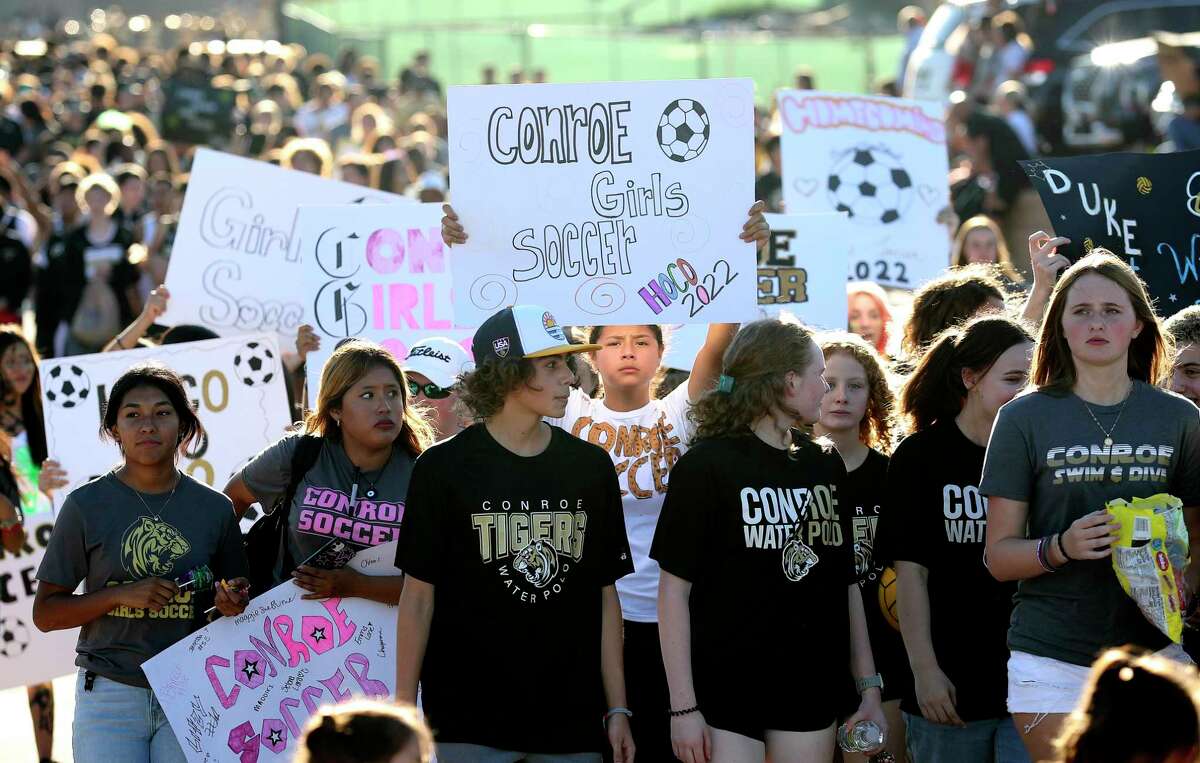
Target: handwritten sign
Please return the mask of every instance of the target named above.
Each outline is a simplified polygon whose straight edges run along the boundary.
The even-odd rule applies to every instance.
[[[440,235],[441,207],[438,203],[400,206],[303,206],[298,209],[296,231],[308,247],[304,257],[303,289],[310,321],[322,341],[320,350],[310,353],[307,363],[310,398],[315,399],[323,364],[341,339],[355,336],[379,342],[401,361],[413,343],[429,336],[448,336],[469,348],[472,330],[455,327],[452,300],[451,250],[445,248]]]
[[[290,418],[278,345],[273,335],[261,334],[47,360],[41,363],[44,416],[49,454],[63,465],[71,480],[67,488],[56,493],[58,503],[73,489],[120,463],[120,451],[114,443],[98,440],[103,410],[113,384],[130,366],[153,359],[181,374],[207,435],[182,456],[179,468],[198,480],[218,489],[257,452],[283,435]]]
[[[790,214],[841,211],[851,220],[850,278],[913,290],[945,269],[949,255],[949,234],[943,221],[949,216],[948,165],[942,105],[878,96],[864,96],[808,91],[781,91],[778,95],[785,209]]]
[[[470,237],[455,261],[454,280],[459,321],[474,326],[503,306],[530,302],[547,306],[564,324],[703,323],[746,319],[753,315],[754,247],[737,239],[753,199],[753,90],[751,80],[716,80],[454,87],[448,93],[451,174],[455,179],[454,204]]]
[[[32,610],[37,583],[36,576],[53,528],[54,516],[49,510],[26,516],[25,525],[27,537],[23,548],[15,555],[0,549],[0,690],[43,682],[74,671],[75,648],[79,631],[74,629],[40,633],[33,625]]]
[[[761,254],[758,269],[757,318],[787,313],[810,327],[828,330],[845,330],[847,317],[846,275],[849,252],[848,234],[852,225],[843,213],[799,215],[769,214],[765,216],[771,228],[771,241]],[[690,370],[707,334],[707,325],[668,325],[663,365],[668,368]]]
[[[296,207],[300,204],[367,203],[414,203],[405,198],[202,148],[198,150],[194,159],[166,279],[171,295],[170,311],[162,318],[172,324],[200,324],[222,335],[270,331],[293,337],[304,316],[304,305],[296,287],[301,277],[303,242],[292,234]]]
[[[305,592],[290,580],[253,599],[241,616],[221,618],[146,661],[142,667],[189,763],[291,760],[308,718],[322,706],[362,696],[385,699],[394,694],[396,622],[395,606],[358,598],[301,599]],[[350,562],[351,568],[365,575],[398,575],[393,563],[396,541],[360,551]]]
[[[1020,163],[1037,190],[1056,234],[1072,239],[1061,251],[1074,261],[1097,247],[1105,247],[1126,261],[1146,283],[1157,310],[1164,317],[1200,301],[1200,275],[1197,258],[1200,253],[1200,150],[1166,154],[1113,154],[1025,161]]]

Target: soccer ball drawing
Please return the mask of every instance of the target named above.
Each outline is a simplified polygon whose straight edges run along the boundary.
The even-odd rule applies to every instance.
[[[851,219],[864,224],[890,224],[901,220],[911,203],[913,195],[913,182],[907,170],[902,167],[895,155],[879,147],[857,146],[847,151],[835,160],[827,180],[827,190],[830,203],[835,210],[848,213]]]
[[[237,353],[234,357],[234,369],[236,379],[245,386],[252,387],[263,386],[270,382],[276,373],[276,359],[271,349],[259,342],[247,342]]]
[[[677,162],[686,162],[700,155],[707,144],[710,132],[710,123],[706,112],[702,105],[696,101],[688,99],[679,99],[670,103],[663,112],[658,128],[658,141],[661,149],[668,158]]]
[[[28,628],[24,622],[17,618],[12,617],[0,618],[0,656],[8,658],[15,658],[22,654],[30,643],[30,636]]]
[[[46,398],[52,403],[59,407],[69,409],[83,404],[87,399],[91,390],[91,382],[85,371],[77,365],[63,364],[53,367],[46,376],[45,387]]]

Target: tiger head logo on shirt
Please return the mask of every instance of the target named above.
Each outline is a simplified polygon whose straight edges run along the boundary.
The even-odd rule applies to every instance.
[[[175,561],[190,550],[190,544],[176,528],[160,520],[143,516],[138,518],[124,533],[121,544],[122,562],[127,573],[135,579],[168,576],[173,570]]]
[[[782,555],[782,565],[784,573],[789,581],[797,582],[804,578],[819,560],[812,548],[802,542],[795,534],[784,547]]]
[[[514,558],[512,566],[513,570],[523,574],[528,582],[540,589],[549,584],[557,575],[559,568],[559,562],[557,553],[551,544],[540,539],[531,542],[520,551]]]

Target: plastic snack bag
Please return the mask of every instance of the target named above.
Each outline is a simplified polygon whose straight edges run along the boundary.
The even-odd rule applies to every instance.
[[[1176,644],[1182,639],[1185,587],[1182,579],[1189,560],[1188,537],[1181,500],[1166,493],[1137,499],[1130,501],[1115,499],[1106,504],[1107,512],[1121,525],[1120,534],[1112,546],[1112,565],[1124,591],[1133,598],[1144,615]]]

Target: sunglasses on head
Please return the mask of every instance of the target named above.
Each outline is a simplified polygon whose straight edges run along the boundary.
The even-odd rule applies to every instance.
[[[452,389],[440,387],[432,383],[421,385],[411,379],[407,379],[407,384],[410,395],[414,398],[418,397],[422,394],[429,399],[443,399],[448,397],[452,394]]]

